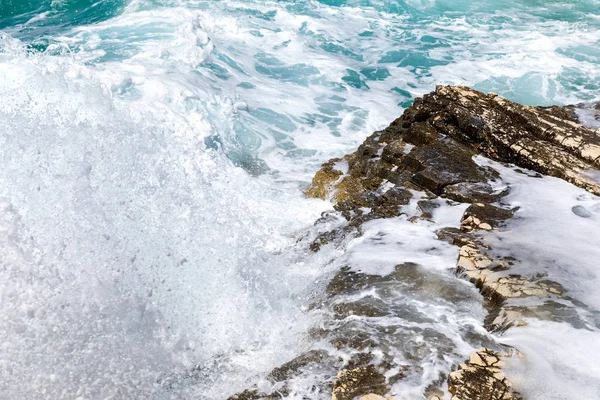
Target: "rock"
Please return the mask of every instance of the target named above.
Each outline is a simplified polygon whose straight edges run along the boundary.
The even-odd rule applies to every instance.
[[[582,171],[600,169],[600,137],[591,129],[585,127],[574,121],[572,117],[550,108],[522,106],[492,94],[488,95],[465,87],[453,86],[438,86],[434,92],[424,96],[420,102],[415,101],[414,109],[410,115],[405,114],[401,119],[405,120],[415,114],[419,115],[418,121],[412,116],[413,123],[422,122],[423,117],[439,131],[444,132],[450,137],[495,160],[512,163],[544,174],[562,178],[595,194],[600,195],[600,184],[583,175]]]
[[[361,397],[360,398],[359,400],[388,400],[384,397],[373,393],[371,393]]]
[[[343,267],[330,281],[326,289],[326,293],[330,296],[334,296],[342,294],[349,294],[372,286],[372,285],[383,278],[373,275],[369,275],[353,271],[348,267]]]
[[[576,112],[576,107],[571,105],[572,106],[560,106],[538,107],[538,108],[547,112],[558,118],[575,122],[580,124],[579,118]]]
[[[487,203],[483,203],[477,202],[468,207],[463,216],[461,223],[461,230],[468,232],[475,230],[486,230],[488,231],[499,227],[503,222],[512,218],[517,209],[506,209]]]
[[[446,186],[443,191],[442,196],[458,202],[469,203],[492,203],[497,201],[509,193],[505,191],[498,193],[494,193],[491,185],[486,182],[461,182],[456,184]]]
[[[300,376],[305,372],[316,373],[323,377],[329,377],[329,379],[324,379],[313,386],[321,392],[325,392],[329,393],[332,389],[333,377],[338,369],[344,364],[344,360],[323,350],[309,350],[303,354],[280,366],[274,369],[267,375],[267,379],[271,387],[267,392],[260,391],[256,386],[245,390],[228,398],[228,400],[273,400],[280,399],[284,396],[288,395],[291,391],[288,385],[288,381]]]
[[[281,394],[268,394],[262,393],[256,388],[250,388],[252,389],[247,389],[242,392],[229,397],[228,400],[276,400],[281,398]]]
[[[375,199],[373,207],[373,216],[376,218],[388,218],[400,215],[400,206],[407,205],[410,201],[412,197],[411,192],[403,188],[393,187],[383,193]]]
[[[414,172],[411,181],[418,186],[428,190],[439,196],[445,187],[454,184],[462,182],[484,182],[491,178],[488,172],[473,162],[472,158],[474,153],[453,141],[441,139],[437,142],[426,146],[416,147],[405,156],[403,162],[403,166],[408,170]]]
[[[420,212],[420,218],[425,219],[431,220],[436,209],[440,208],[440,203],[436,200],[428,199],[424,199],[417,202],[417,207]]]
[[[503,363],[500,353],[489,349],[482,349],[473,353],[467,363],[461,365],[457,371],[452,372],[449,376],[448,381],[449,391],[453,395],[452,400],[517,400],[522,398],[513,389],[511,383],[507,380],[502,371]]]
[[[389,389],[386,384],[386,379],[372,364],[367,366],[350,369],[341,370],[337,375],[333,385],[332,400],[354,400],[356,397],[368,394],[383,395],[387,393]]]
[[[316,252],[323,246],[331,243],[338,244],[345,238],[353,235],[356,231],[355,227],[349,226],[345,226],[343,227],[320,233],[317,236],[311,243],[309,247],[311,251]]]
[[[492,306],[497,307],[508,298],[521,298],[530,296],[543,297],[561,296],[565,290],[557,283],[549,281],[515,275],[507,275],[504,271],[511,269],[507,262],[503,260],[490,258],[477,243],[472,242],[461,247],[457,267],[458,272],[465,274],[467,278],[477,286],[490,302]]]
[[[492,192],[487,182],[494,177],[494,172],[473,163],[472,156],[478,153],[499,161],[511,163],[548,175],[559,177],[584,188],[595,194],[600,194],[600,185],[584,174],[586,170],[600,169],[600,137],[592,130],[578,124],[572,117],[572,113],[563,109],[521,106],[495,95],[487,95],[465,87],[439,86],[436,91],[419,99],[385,130],[373,134],[353,153],[341,159],[332,159],[316,174],[311,185],[306,192],[308,196],[324,198],[332,197],[337,207],[349,220],[365,214],[360,208],[377,209],[369,219],[398,215],[398,205],[406,204],[406,195],[382,197],[389,189],[381,190],[381,184],[387,181],[398,191],[413,189],[423,190],[436,195],[442,195],[458,201],[489,202],[502,196]],[[349,169],[345,174],[335,166],[339,163],[347,163]]]
[[[524,326],[528,324],[524,321],[525,317],[529,319],[533,318],[550,321],[561,322],[565,322],[578,329],[589,329],[585,319],[578,310],[563,303],[551,300],[548,300],[538,305],[519,306],[515,305],[504,305],[495,312],[490,313],[486,318],[485,325],[488,330],[501,332],[513,327]]]
[[[472,243],[474,239],[472,234],[457,228],[447,227],[441,229],[436,232],[438,239],[446,242],[460,247],[467,244]]]
[[[378,317],[382,317],[390,315],[391,311],[385,302],[372,296],[367,296],[358,300],[347,302],[342,302],[334,304],[332,308],[333,312],[336,314],[336,318],[341,319],[351,316]]]
[[[311,351],[301,355],[277,368],[273,369],[272,371],[268,376],[269,379],[276,382],[283,381],[292,377],[300,371],[301,369],[306,367],[311,364],[323,364],[332,362],[331,358],[326,351],[311,350]]]
[[[363,224],[372,219],[405,216],[409,221],[435,225],[436,209],[445,202],[468,203],[459,228],[442,228],[437,231],[437,238],[460,247],[455,271],[476,285],[483,296],[488,315],[485,321],[486,329],[499,331],[524,324],[527,317],[585,325],[580,316],[568,306],[569,299],[562,286],[543,277],[511,274],[510,267],[519,261],[513,257],[497,255],[491,247],[495,235],[507,228],[507,223],[518,210],[505,207],[502,202],[510,189],[495,191],[500,175],[493,169],[473,160],[478,155],[521,167],[524,174],[548,175],[564,179],[595,194],[600,194],[600,185],[583,172],[600,169],[600,135],[580,124],[575,107],[529,107],[513,103],[493,93],[485,94],[462,86],[438,86],[435,91],[420,98],[386,129],[372,133],[353,153],[324,163],[305,192],[308,196],[332,201],[335,212],[326,213],[315,224],[317,233],[308,235],[309,248],[316,252],[324,245],[343,246],[350,238],[361,235]],[[272,399],[279,393],[288,393],[289,383],[307,371],[318,371],[322,381],[317,386],[318,393],[332,393],[332,400],[381,400],[398,380],[414,381],[423,377],[422,357],[444,357],[455,352],[454,341],[435,329],[423,328],[423,324],[433,323],[432,317],[403,301],[401,294],[435,294],[442,301],[460,303],[479,295],[469,288],[462,288],[416,264],[398,260],[394,272],[384,276],[365,274],[358,268],[341,267],[326,285],[324,293],[315,297],[310,309],[324,316],[322,323],[309,332],[319,345],[272,371],[267,378],[278,389],[271,394],[252,389],[240,393],[238,400]],[[519,398],[502,372],[502,355],[490,349],[481,349],[455,371],[432,382],[423,392],[423,398],[444,398],[443,383],[447,379],[454,400],[515,400]],[[436,345],[430,349],[412,341],[414,336],[423,336]],[[590,218],[591,212],[576,205],[571,211],[580,218]],[[477,346],[489,346],[482,337],[476,337]],[[394,358],[400,348],[405,359]],[[404,321],[395,325],[390,320]]]
[[[324,200],[326,199],[331,190],[332,185],[336,182],[343,173],[343,172],[335,168],[335,164],[342,159],[336,158],[329,161],[323,164],[321,169],[316,174],[312,181],[312,184],[305,193],[309,197],[320,198]]]

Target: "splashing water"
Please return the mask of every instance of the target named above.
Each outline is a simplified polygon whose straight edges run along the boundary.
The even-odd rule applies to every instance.
[[[303,198],[301,191],[321,162],[353,149],[366,135],[392,121],[415,98],[441,83],[464,84],[495,92],[526,104],[575,103],[597,99],[600,88],[600,2],[596,0],[568,1],[338,1],[60,0],[37,1],[0,1],[0,227],[1,258],[0,271],[0,395],[1,399],[116,398],[224,398],[299,352],[306,331],[316,317],[303,311],[326,272],[327,254],[312,254],[295,244],[295,234],[308,227],[328,204]]]

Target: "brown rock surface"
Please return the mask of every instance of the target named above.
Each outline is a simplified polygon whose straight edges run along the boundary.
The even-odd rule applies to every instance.
[[[370,394],[383,395],[387,393],[389,389],[386,383],[385,377],[372,365],[367,366],[341,370],[337,375],[333,385],[332,400],[352,400],[359,396]]]
[[[488,349],[482,349],[472,354],[468,362],[459,366],[459,369],[451,373],[448,378],[449,390],[453,395],[452,400],[517,400],[521,398],[512,388],[511,383],[507,380],[502,371],[503,365],[502,354]]]
[[[438,86],[436,91],[415,102],[407,118],[407,113],[399,119],[403,124],[407,120],[420,121],[424,119],[435,127],[436,131],[467,145],[481,154],[496,160],[511,163],[548,175],[562,178],[595,194],[600,194],[600,184],[581,174],[587,170],[600,169],[600,138],[594,131],[575,122],[574,117],[562,108],[556,107],[545,108],[519,105],[492,93],[487,95],[465,87],[451,86]]]
[[[485,94],[466,87],[456,86],[438,86],[435,91],[415,100],[414,105],[406,110],[404,114],[383,131],[376,132],[363,143],[355,153],[346,157],[349,165],[349,173],[336,184],[330,183],[333,190],[344,189],[344,199],[349,198],[346,194],[348,186],[353,188],[352,193],[358,197],[367,190],[376,188],[384,178],[395,183],[407,180],[436,194],[450,185],[468,182],[486,183],[481,174],[481,169],[474,166],[469,156],[477,152],[498,161],[510,163],[548,175],[562,178],[595,194],[600,194],[600,184],[583,175],[583,171],[600,169],[600,136],[593,130],[578,124],[571,113],[560,107],[534,107],[519,105],[494,94]],[[316,176],[307,194],[322,197],[322,176],[333,176],[331,160]],[[337,177],[343,175],[340,171],[336,171]]]

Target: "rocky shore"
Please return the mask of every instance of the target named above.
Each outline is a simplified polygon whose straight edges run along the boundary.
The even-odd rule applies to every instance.
[[[317,233],[303,238],[316,253],[324,246],[344,247],[353,239],[369,236],[372,221],[402,218],[409,223],[402,229],[418,229],[421,223],[434,228],[437,242],[422,252],[458,254],[452,276],[434,273],[409,259],[385,260],[396,266],[383,274],[372,273],[364,260],[364,269],[341,265],[311,309],[325,315],[323,324],[309,333],[316,344],[308,351],[271,372],[265,385],[258,385],[230,398],[239,400],[280,398],[290,393],[307,372],[322,379],[311,390],[317,397],[338,400],[396,398],[391,388],[403,382],[415,382],[427,372],[421,365],[426,360],[449,366],[447,371],[434,377],[416,398],[434,399],[452,396],[452,400],[505,400],[522,398],[504,374],[503,366],[507,358],[528,357],[516,348],[500,345],[468,325],[459,333],[469,345],[480,347],[463,363],[448,362],[460,352],[453,341],[417,325],[430,317],[408,307],[402,296],[418,297],[433,292],[441,307],[449,303],[460,308],[463,301],[480,296],[485,312],[484,326],[489,332],[500,333],[526,325],[528,319],[567,322],[575,326],[587,324],[576,309],[586,306],[571,297],[563,285],[541,274],[514,271],[520,261],[516,255],[496,252],[494,247],[503,231],[518,215],[520,209],[504,200],[511,194],[511,185],[504,181],[500,166],[521,167],[515,171],[533,179],[545,175],[562,179],[584,189],[592,195],[600,195],[600,180],[591,171],[600,170],[600,135],[592,129],[581,125],[574,107],[528,107],[511,102],[493,93],[485,94],[465,87],[440,85],[435,91],[420,98],[386,129],[374,133],[353,153],[325,163],[306,192],[307,196],[331,200],[335,209],[316,222]],[[448,227],[436,216],[444,206],[462,211],[459,227]],[[449,282],[454,277],[464,278],[479,290],[479,296],[467,285],[461,286]],[[583,219],[589,217],[585,208],[574,206],[572,212]],[[426,346],[411,339],[416,335],[435,344]],[[414,230],[415,238],[423,231]],[[384,234],[378,240],[385,242]]]

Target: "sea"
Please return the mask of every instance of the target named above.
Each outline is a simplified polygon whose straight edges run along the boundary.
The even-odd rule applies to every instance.
[[[157,399],[224,399],[265,379],[268,372],[311,347],[310,328],[319,325],[324,315],[311,311],[311,304],[343,260],[368,260],[374,249],[363,242],[340,248],[329,246],[314,254],[302,240],[322,213],[333,208],[329,201],[306,198],[303,192],[323,162],[353,151],[367,136],[399,117],[415,98],[433,90],[438,83],[466,85],[528,105],[579,104],[600,100],[600,0],[0,0],[0,399]],[[554,252],[530,261],[568,287],[584,306],[590,323],[584,327],[544,321],[494,337],[483,329],[484,311],[477,291],[451,272],[459,249],[446,249],[434,260],[422,257],[434,227],[410,231],[387,220],[369,229],[387,229],[405,243],[385,256],[428,263],[452,285],[473,291],[470,306],[435,308],[437,294],[418,299],[421,309],[443,321],[431,326],[455,341],[454,355],[443,362],[428,360],[422,380],[395,388],[398,399],[412,400],[443,371],[469,357],[472,345],[455,337],[465,322],[481,333],[531,354],[527,366],[514,366],[515,383],[528,400],[600,398],[600,300],[596,292],[600,283],[600,199],[549,178],[522,185],[523,177],[506,168],[505,174],[518,188],[511,197],[525,210],[530,203],[532,225],[514,227],[528,238],[515,247],[545,239]],[[562,221],[552,207],[570,208],[583,200],[590,216],[573,236],[549,236],[547,216]],[[574,244],[576,275],[562,267],[548,272],[568,242]],[[300,383],[287,399],[330,399],[331,393],[314,393]],[[439,223],[456,226],[461,213],[450,210]],[[580,219],[567,211],[564,224],[576,227]],[[549,196],[561,202],[544,205]]]

